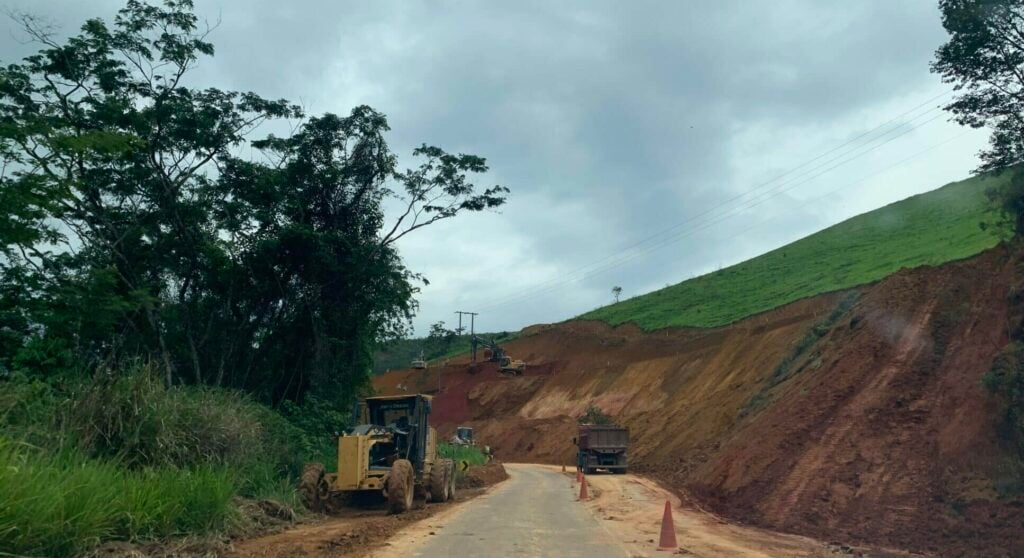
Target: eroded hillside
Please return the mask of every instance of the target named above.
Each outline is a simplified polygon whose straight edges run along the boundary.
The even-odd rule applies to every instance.
[[[427,371],[398,371],[377,378],[376,387],[383,393],[411,391],[437,392],[433,417],[446,435],[459,423],[477,427],[478,436],[504,460],[572,463],[575,418],[593,402],[632,430],[631,469],[658,477],[713,510],[735,519],[781,530],[946,555],[1024,555],[1024,499],[1020,498],[1021,462],[1015,444],[1000,429],[1005,412],[1004,401],[984,388],[981,380],[1019,327],[1020,311],[1012,302],[1024,279],[1019,253],[1000,247],[966,261],[898,272],[873,285],[803,300],[719,329],[672,329],[646,333],[629,324],[615,328],[594,321],[532,327],[506,349],[531,364],[523,378],[502,378],[490,364],[470,368],[464,360]]]

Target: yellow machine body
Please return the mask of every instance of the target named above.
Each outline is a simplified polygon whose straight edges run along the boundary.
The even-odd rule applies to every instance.
[[[327,477],[331,492],[382,490],[385,486],[389,468],[383,467],[374,468],[370,466],[370,456],[374,445],[393,443],[392,435],[359,435],[345,434],[338,438],[338,461],[337,474]],[[436,449],[436,430],[432,427],[428,427],[423,466],[423,474],[428,476],[432,467],[437,460]],[[370,421],[366,405],[360,405],[359,420],[365,423]],[[397,396],[392,399],[403,399],[408,396]],[[391,399],[387,397],[373,398],[379,400]]]

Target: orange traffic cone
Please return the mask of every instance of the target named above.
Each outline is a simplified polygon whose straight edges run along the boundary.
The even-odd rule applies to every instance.
[[[670,502],[666,500],[661,529],[659,545],[657,550],[661,551],[668,550],[673,550],[678,548]]]
[[[579,501],[585,501],[589,499],[587,484],[585,475],[584,477],[583,475],[582,480],[580,487]]]

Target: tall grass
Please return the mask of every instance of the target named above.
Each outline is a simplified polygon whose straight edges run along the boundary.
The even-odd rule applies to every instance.
[[[485,465],[488,459],[481,449],[475,446],[464,446],[445,443],[439,443],[437,447],[438,454],[442,458],[448,458],[453,459],[457,463],[462,460],[468,461],[470,465],[475,466]]]
[[[145,539],[178,534],[200,534],[223,529],[233,510],[231,500],[236,491],[232,476],[226,469],[206,466],[189,469],[161,468],[130,470],[114,462],[89,459],[74,451],[51,453],[0,437],[0,553],[27,556],[72,556],[104,540],[115,539],[128,540]]]
[[[0,381],[0,555],[47,556],[72,556],[106,540],[136,540],[208,533],[224,529],[236,511],[231,499],[236,496],[277,500],[296,507],[295,478],[308,451],[308,437],[277,413],[240,394],[224,390],[164,386],[147,366],[130,366],[113,374],[55,384],[18,377]]]

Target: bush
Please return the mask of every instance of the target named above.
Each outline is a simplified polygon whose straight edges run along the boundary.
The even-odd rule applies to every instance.
[[[231,499],[236,490],[231,477],[225,468],[199,467],[189,469],[151,468],[135,471],[128,470],[112,462],[89,459],[76,452],[48,453],[24,444],[0,437],[0,525],[0,548],[16,555],[49,556],[72,556],[107,539],[137,540],[179,534],[201,534],[223,529],[232,512]]]
[[[610,425],[614,424],[614,420],[601,409],[595,405],[591,404],[588,407],[585,413],[577,418],[577,422],[581,424],[606,425]]]
[[[243,468],[256,464],[271,464],[280,474],[297,473],[301,467],[302,451],[296,451],[295,442],[301,438],[301,433],[278,414],[237,392],[207,388],[166,388],[160,377],[146,366],[135,366],[120,374],[107,374],[73,390],[66,410],[61,411],[61,428],[72,436],[78,449],[89,456],[115,459],[132,468],[152,466],[188,467],[205,464]]]
[[[1024,456],[1024,341],[1013,341],[1004,348],[1000,355],[996,357],[991,368],[982,378],[982,385],[991,393],[1002,399],[1005,405],[1003,421],[1000,427],[1000,434],[1006,439],[1016,444],[1022,456]]]
[[[235,392],[205,388],[177,387],[168,389],[147,366],[129,366],[122,372],[60,386],[18,375],[0,383],[0,556],[13,550],[18,555],[69,556],[105,540],[129,540],[220,531],[233,513],[232,497],[271,498],[296,507],[295,480],[306,455],[301,445],[303,433],[278,413]]]
[[[288,401],[282,402],[281,412],[290,424],[296,428],[298,436],[294,441],[310,459],[308,460],[324,463],[329,472],[334,472],[337,465],[338,437],[352,424],[352,410],[341,408],[335,404],[311,395],[307,397],[301,405]]]

